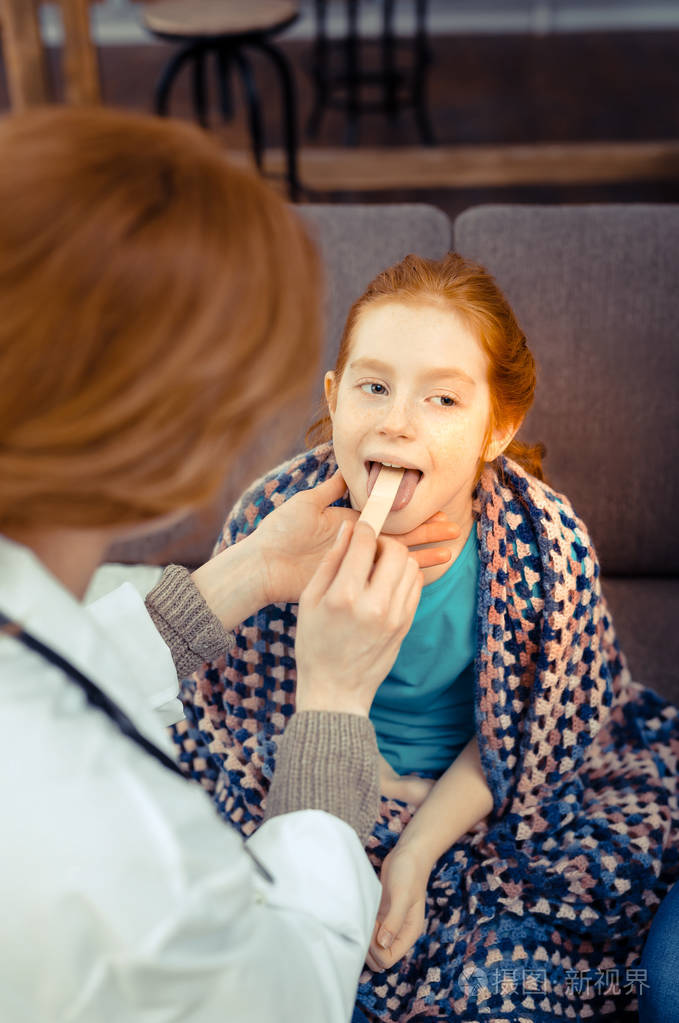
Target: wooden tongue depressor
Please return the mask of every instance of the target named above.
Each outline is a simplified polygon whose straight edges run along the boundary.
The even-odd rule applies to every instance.
[[[358,521],[366,521],[374,530],[378,537],[389,514],[405,471],[405,469],[382,466],[366,504],[363,509]]]

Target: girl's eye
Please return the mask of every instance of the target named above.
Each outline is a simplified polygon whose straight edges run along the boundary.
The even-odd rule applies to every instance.
[[[434,397],[435,401],[440,399],[441,403],[441,407],[454,407],[456,404],[456,400],[452,396],[448,395],[439,395]]]
[[[382,395],[386,393],[386,389],[383,384],[378,383],[374,382],[369,382],[364,384],[360,385],[364,393],[369,393],[377,395]],[[365,392],[366,387],[371,388],[370,392]],[[373,390],[379,388],[382,390]]]

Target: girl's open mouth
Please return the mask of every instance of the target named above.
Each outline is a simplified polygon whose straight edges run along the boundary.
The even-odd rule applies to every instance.
[[[420,470],[406,468],[390,512],[399,511],[406,507],[414,495],[415,490],[423,475]],[[378,461],[366,461],[365,466],[368,473],[367,488],[367,494],[370,495],[383,464]]]

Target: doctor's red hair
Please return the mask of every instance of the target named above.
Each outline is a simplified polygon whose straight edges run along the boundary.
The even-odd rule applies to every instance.
[[[203,504],[216,494],[235,452],[251,429],[285,401],[310,385],[316,365],[320,327],[320,273],[316,254],[293,210],[256,176],[231,166],[205,132],[185,123],[103,109],[70,109],[53,107],[0,120],[0,525],[93,527],[140,522]]]

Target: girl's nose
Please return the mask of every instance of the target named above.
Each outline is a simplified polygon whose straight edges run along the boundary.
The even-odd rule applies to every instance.
[[[388,436],[403,436],[412,437],[414,433],[414,423],[410,408],[407,402],[403,401],[391,401],[385,411],[378,425],[378,432],[382,433]]]

